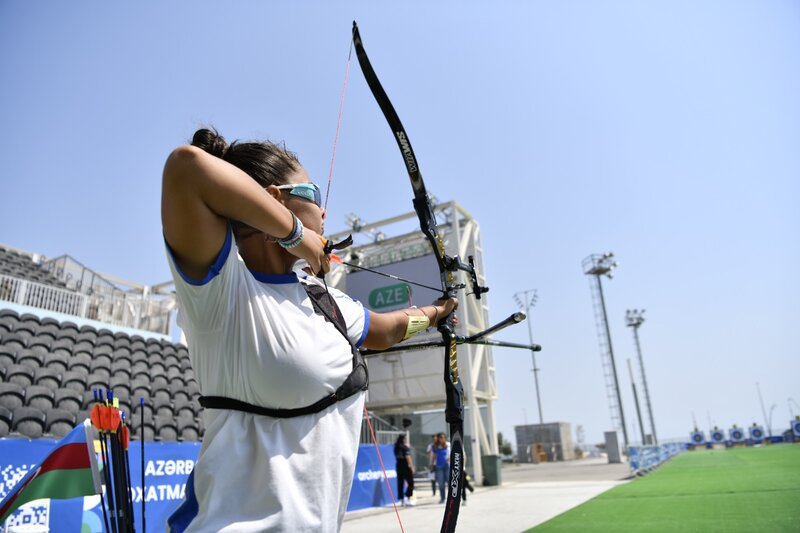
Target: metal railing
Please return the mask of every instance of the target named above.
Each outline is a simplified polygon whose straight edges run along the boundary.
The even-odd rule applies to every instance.
[[[375,433],[375,437],[379,445],[384,444],[394,444],[399,435],[404,435],[408,432],[394,426],[390,423],[379,416],[370,412],[369,415]],[[372,444],[373,440],[369,430],[366,417],[363,418],[359,444]]]
[[[170,324],[170,314],[176,305],[173,298],[154,299],[147,294],[133,294],[118,290],[112,299],[100,294],[85,294],[7,275],[0,273],[0,300],[111,324],[145,330],[168,335]]]

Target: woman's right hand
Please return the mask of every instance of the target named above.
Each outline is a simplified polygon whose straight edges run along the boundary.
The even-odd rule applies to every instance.
[[[297,246],[287,250],[293,255],[306,261],[313,273],[326,273],[330,271],[330,256],[324,253],[324,238],[309,228],[305,227],[303,239]]]

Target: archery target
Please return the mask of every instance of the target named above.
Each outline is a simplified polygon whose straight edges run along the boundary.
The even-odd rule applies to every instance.
[[[796,420],[791,423],[792,430],[795,437],[800,437],[800,420]]]
[[[703,432],[697,431],[698,432],[693,432],[691,435],[691,440],[693,444],[702,444],[705,440],[705,438]]]
[[[740,442],[744,441],[745,438],[744,433],[741,428],[733,428],[729,430],[729,434],[732,441],[736,442]]]
[[[759,427],[753,427],[751,428],[750,429],[750,435],[753,440],[758,441],[762,440],[764,436],[763,428]]]
[[[713,430],[711,434],[711,440],[716,443],[723,442],[724,440],[724,435],[722,431],[720,430]]]

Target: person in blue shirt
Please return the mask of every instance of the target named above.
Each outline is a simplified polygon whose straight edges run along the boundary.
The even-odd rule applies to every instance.
[[[432,451],[435,459],[435,468],[436,478],[440,493],[440,499],[439,503],[445,503],[446,487],[449,483],[450,442],[447,442],[444,432],[437,433],[437,442]]]

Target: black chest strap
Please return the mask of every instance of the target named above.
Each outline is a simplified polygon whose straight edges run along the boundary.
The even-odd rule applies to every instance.
[[[334,325],[347,341],[351,348],[353,359],[353,369],[343,383],[331,394],[308,406],[289,409],[277,409],[255,405],[235,399],[218,396],[201,396],[198,401],[203,408],[234,410],[277,418],[290,418],[317,413],[338,402],[368,388],[369,379],[366,365],[360,352],[350,340],[347,334],[346,324],[339,307],[324,287],[314,284],[302,284],[308,295],[316,313],[322,315],[326,320]]]

